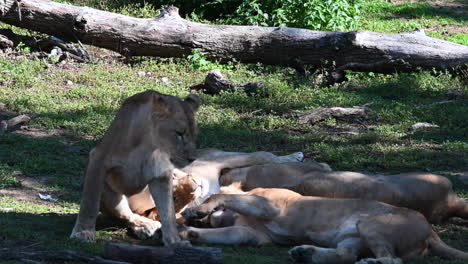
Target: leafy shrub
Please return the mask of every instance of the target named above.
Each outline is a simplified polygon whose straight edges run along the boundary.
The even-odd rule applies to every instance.
[[[227,64],[220,64],[217,62],[213,62],[209,60],[206,58],[204,53],[198,50],[194,49],[193,48],[191,55],[187,55],[187,59],[190,65],[193,69],[199,70],[206,71],[214,69],[218,69],[224,71],[231,71],[233,68],[232,62]]]
[[[356,28],[360,10],[360,5],[359,1],[351,0],[307,0],[303,1],[297,0],[288,0],[280,1],[276,0],[268,1],[244,1],[236,10],[235,15],[237,18],[231,17],[232,20],[238,19],[242,22],[250,24],[258,24],[264,26],[284,26],[313,29],[316,30],[340,30],[342,31]]]
[[[251,24],[265,26],[284,26],[313,29],[316,30],[348,30],[356,28],[359,17],[361,4],[359,0],[266,0],[262,1],[256,0],[249,1],[245,0],[194,0],[190,1],[174,0],[162,0],[161,4],[178,6],[182,15],[190,15],[194,18],[200,19],[217,20],[232,24]]]

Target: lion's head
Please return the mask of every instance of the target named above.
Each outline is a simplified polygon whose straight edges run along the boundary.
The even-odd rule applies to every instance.
[[[160,149],[161,152],[169,154],[171,161],[176,167],[180,167],[184,166],[195,157],[196,146],[195,142],[197,134],[197,127],[195,121],[195,116],[199,106],[199,100],[198,96],[191,94],[183,100],[173,96],[162,94],[152,90],[149,90],[144,92],[134,95],[125,100],[115,120],[121,121],[112,124],[113,129],[109,129],[116,135],[121,135],[125,138],[125,142],[132,146],[136,146],[142,144],[152,145],[154,149]],[[128,134],[123,132],[128,129]],[[146,138],[141,138],[144,134]]]

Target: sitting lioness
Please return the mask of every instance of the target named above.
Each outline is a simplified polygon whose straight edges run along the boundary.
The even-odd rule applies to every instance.
[[[190,95],[183,101],[175,97],[149,90],[132,96],[124,101],[115,118],[99,144],[91,151],[85,174],[82,198],[79,213],[74,227],[71,236],[86,240],[95,240],[95,224],[101,202],[105,210],[118,217],[127,221],[134,232],[142,237],[151,235],[162,226],[158,221],[153,221],[132,212],[128,202],[127,197],[137,194],[148,188],[152,198],[158,206],[162,225],[163,241],[165,245],[175,244],[181,242],[176,228],[174,207],[172,197],[172,176],[174,172],[174,165],[183,166],[194,158],[196,133],[195,114],[199,106],[198,96]]]
[[[306,163],[284,163],[280,164],[266,164],[237,169],[225,170],[220,179],[221,185],[240,184],[242,191],[248,191],[258,187],[267,188],[285,188],[307,196],[316,196],[334,198],[355,198],[381,201],[395,206],[411,208],[422,213],[431,223],[439,223],[451,217],[460,217],[468,220],[468,204],[453,192],[451,183],[447,178],[429,173],[407,173],[386,176],[380,175],[374,175],[345,171],[331,171],[317,170],[314,164],[310,165]]]
[[[216,194],[190,212],[201,214],[207,214],[220,207],[235,211],[238,215],[234,225],[229,227],[204,229],[192,227],[183,228],[180,233],[181,237],[194,242],[226,244],[231,245],[242,244],[253,245],[278,244],[288,245],[309,244],[292,248],[289,253],[296,261],[327,264],[332,263],[355,263],[361,256],[373,258],[360,259],[359,264],[400,264],[403,260],[425,255],[431,253],[442,258],[468,260],[468,254],[446,245],[433,230],[423,215],[410,209],[396,207],[373,200],[347,199],[338,199],[304,196],[286,189],[269,189],[257,188],[247,193],[237,194]]]

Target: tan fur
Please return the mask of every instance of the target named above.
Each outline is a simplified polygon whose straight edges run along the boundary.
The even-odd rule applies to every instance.
[[[451,183],[447,178],[429,173],[417,172],[386,176],[380,175],[374,175],[345,171],[326,171],[316,170],[313,166],[309,166],[305,163],[283,163],[281,164],[268,164],[248,167],[241,170],[232,170],[222,176],[221,181],[225,184],[231,184],[236,181],[231,178],[237,178],[237,184],[241,185],[242,190],[248,191],[258,187],[273,188],[286,188],[307,196],[316,196],[334,198],[355,198],[375,200],[397,206],[410,208],[419,211],[432,223],[439,223],[451,217],[460,217],[468,219],[468,206],[464,200],[460,198],[453,192]]]
[[[144,212],[143,207],[148,200],[155,201],[158,206],[162,224],[163,242],[167,245],[180,242],[175,223],[175,214],[172,196],[172,179],[175,166],[183,166],[194,157],[196,132],[195,119],[195,113],[199,105],[198,98],[192,94],[183,101],[173,96],[164,95],[150,90],[135,95],[125,100],[108,130],[99,144],[91,151],[84,179],[83,192],[79,214],[71,236],[86,240],[95,240],[95,223],[99,208],[119,218],[126,220],[132,229],[139,237],[144,238],[152,236],[161,225],[158,221],[153,221],[134,212]],[[134,207],[133,213],[130,207],[129,200],[134,201]]]
[[[203,203],[189,211],[198,215],[207,214],[220,207],[236,212],[238,215],[233,226],[207,229],[189,227],[182,230],[179,235],[194,242],[207,243],[261,245],[270,244],[299,245],[288,252],[296,261],[316,263],[352,263],[367,264],[374,263],[395,264],[402,263],[402,260],[418,257],[431,253],[444,258],[468,260],[468,254],[450,247],[443,243],[422,214],[410,209],[395,207],[378,201],[354,199],[338,199],[304,196],[289,190],[256,188],[245,194],[215,194]],[[357,262],[361,256],[370,257]]]
[[[182,169],[173,171],[174,199],[177,213],[181,212],[187,206],[198,205],[214,193],[218,193],[220,190],[219,178],[221,173],[232,169],[246,167],[261,164],[300,161],[303,157],[303,153],[295,153],[284,156],[277,156],[268,152],[255,152],[251,153],[229,152],[213,149],[199,149],[196,154],[196,160]],[[156,206],[147,187],[141,192],[128,197],[128,202],[131,209],[134,213],[153,219],[158,216]],[[189,173],[191,175],[190,180],[181,185],[180,184]]]

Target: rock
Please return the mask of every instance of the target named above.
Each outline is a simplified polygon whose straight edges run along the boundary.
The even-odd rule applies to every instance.
[[[434,124],[423,122],[420,122],[416,123],[411,126],[412,130],[426,129],[435,128],[439,128],[439,126]]]
[[[162,77],[161,80],[162,83],[165,84],[169,84],[169,79],[166,77]]]

